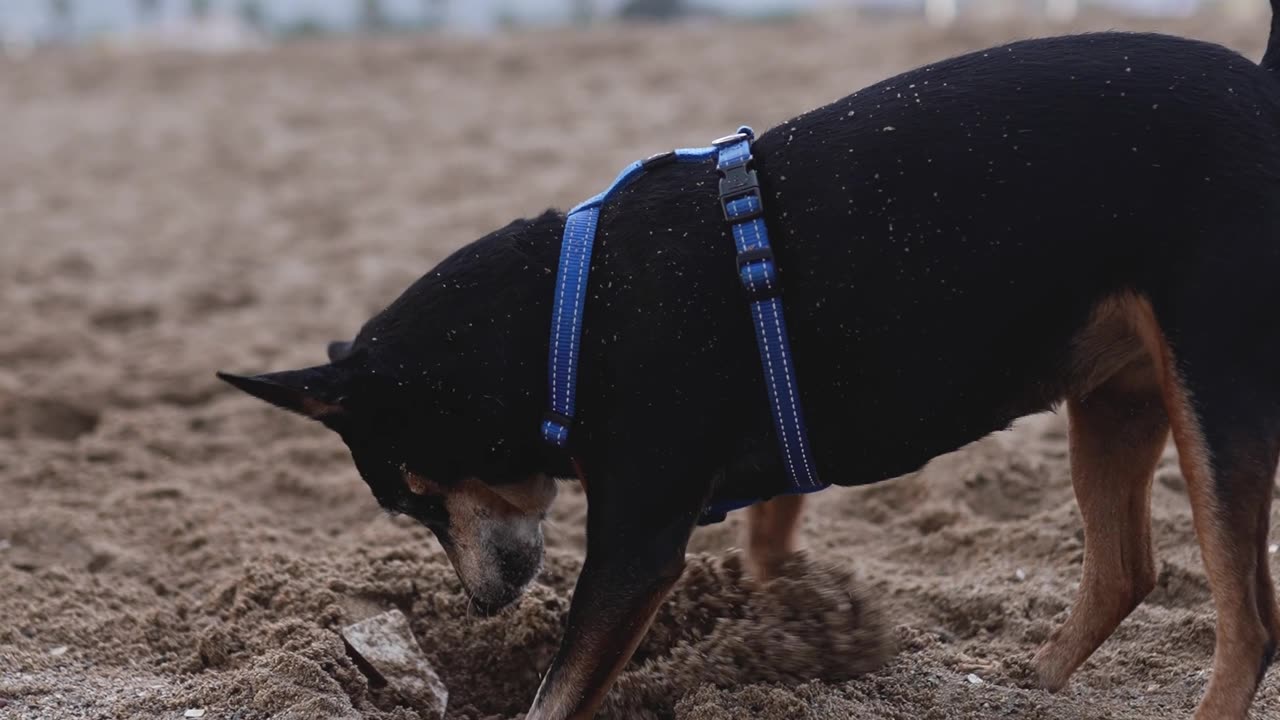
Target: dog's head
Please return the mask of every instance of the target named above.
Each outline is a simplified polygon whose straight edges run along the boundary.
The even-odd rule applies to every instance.
[[[482,611],[493,612],[515,601],[540,568],[543,552],[542,521],[555,495],[555,481],[532,467],[524,467],[503,451],[503,438],[493,438],[490,448],[474,447],[475,430],[458,432],[476,421],[462,413],[466,411],[437,401],[433,406],[411,407],[381,393],[389,388],[358,362],[341,362],[351,346],[342,342],[330,348],[339,361],[301,370],[246,376],[219,373],[220,378],[253,396],[323,423],[343,438],[360,473],[383,509],[417,519],[435,534],[452,563],[463,586]]]
[[[483,611],[496,611],[515,600],[540,569],[543,551],[542,521],[555,495],[555,482],[547,473],[547,450],[538,437],[544,370],[529,358],[545,351],[545,325],[551,289],[533,287],[526,298],[512,296],[528,273],[533,233],[543,234],[548,245],[557,235],[557,216],[548,215],[536,221],[516,223],[449,258],[366,324],[354,341],[331,343],[328,364],[297,370],[249,376],[218,373],[221,379],[257,398],[318,421],[338,433],[349,448],[357,468],[384,509],[411,516],[429,528],[440,541],[467,593]],[[533,277],[549,277],[548,268]]]

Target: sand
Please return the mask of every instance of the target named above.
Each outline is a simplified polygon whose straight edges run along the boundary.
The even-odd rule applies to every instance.
[[[492,619],[473,616],[439,547],[424,529],[380,513],[337,438],[316,426],[249,400],[214,381],[213,370],[263,371],[320,362],[326,340],[343,338],[445,253],[509,219],[589,197],[629,161],[670,147],[702,144],[746,121],[760,129],[912,65],[1011,38],[1056,32],[1048,25],[1017,24],[937,30],[834,19],[719,29],[704,26],[533,33],[483,40],[397,38],[376,42],[333,41],[232,56],[64,54],[0,63],[0,614],[0,718],[178,718],[193,708],[212,718],[417,718],[417,712],[370,686],[345,653],[337,629],[383,610],[399,608],[450,692],[450,718],[516,718],[525,710],[555,647],[583,549],[584,501],[576,487],[566,487],[552,512],[546,569],[519,604]],[[913,476],[868,488],[828,491],[816,497],[803,524],[808,551],[782,581],[761,589],[742,575],[739,518],[695,533],[689,572],[610,699],[607,716],[698,718],[1168,718],[1188,715],[1207,683],[1214,621],[1183,484],[1171,451],[1162,461],[1153,497],[1160,586],[1057,696],[1027,687],[1028,662],[1036,646],[1065,615],[1081,567],[1081,528],[1070,490],[1063,418],[1047,414],[937,461]],[[1159,24],[1260,55],[1266,26],[1199,21]],[[1280,717],[1280,673],[1272,673],[1259,692],[1254,718]],[[1081,27],[1158,27],[1093,17]]]

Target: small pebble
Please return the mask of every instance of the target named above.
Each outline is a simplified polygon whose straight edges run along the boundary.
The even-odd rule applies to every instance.
[[[1271,554],[1276,554],[1280,549],[1280,545],[1274,544],[1270,544],[1267,551]]]
[[[194,708],[188,709],[184,712],[184,718],[200,718],[204,717],[206,711],[202,708]]]
[[[1015,576],[1017,580],[1021,582],[1025,580],[1027,576],[1025,571],[1021,568],[1017,568],[1015,571]]]
[[[966,680],[973,685],[981,685],[984,681],[979,677],[975,674],[971,673],[966,676]]]
[[[53,648],[48,652],[52,656],[59,656],[63,655],[67,653],[69,648],[66,646],[58,646]]]

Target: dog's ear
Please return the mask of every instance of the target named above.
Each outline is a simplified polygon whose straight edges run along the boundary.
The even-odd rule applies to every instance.
[[[333,341],[328,344],[327,349],[328,358],[330,362],[337,362],[344,359],[350,355],[352,343],[345,341]]]
[[[217,372],[218,378],[253,396],[277,406],[316,420],[330,419],[344,412],[343,401],[345,384],[342,371],[330,364],[305,369],[248,376]]]

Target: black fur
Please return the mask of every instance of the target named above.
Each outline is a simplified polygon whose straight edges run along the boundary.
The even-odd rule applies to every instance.
[[[781,275],[794,355],[816,463],[823,480],[847,486],[894,477],[1061,400],[1073,384],[1071,344],[1099,300],[1128,291],[1149,297],[1208,419],[1207,442],[1216,450],[1246,430],[1252,437],[1280,438],[1280,375],[1265,363],[1280,347],[1270,319],[1280,302],[1280,84],[1273,74],[1280,62],[1274,36],[1261,67],[1217,45],[1157,35],[1106,33],[1019,42],[929,65],[882,82],[763,133],[753,150]],[[711,165],[666,165],[654,169],[603,208],[585,312],[578,414],[567,453],[545,447],[537,431],[545,408],[549,319],[563,216],[555,212],[510,225],[454,253],[365,326],[350,346],[335,351],[326,387],[298,391],[341,399],[342,412],[324,421],[342,434],[379,501],[442,528],[439,508],[421,508],[403,488],[402,468],[447,485],[470,475],[498,485],[540,472],[569,477],[579,461],[589,481],[588,569],[622,590],[670,575],[702,505],[715,495],[769,497],[784,487],[756,345]],[[567,640],[549,678],[560,677],[588,613],[576,599]],[[643,573],[607,573],[604,559],[624,556]]]

